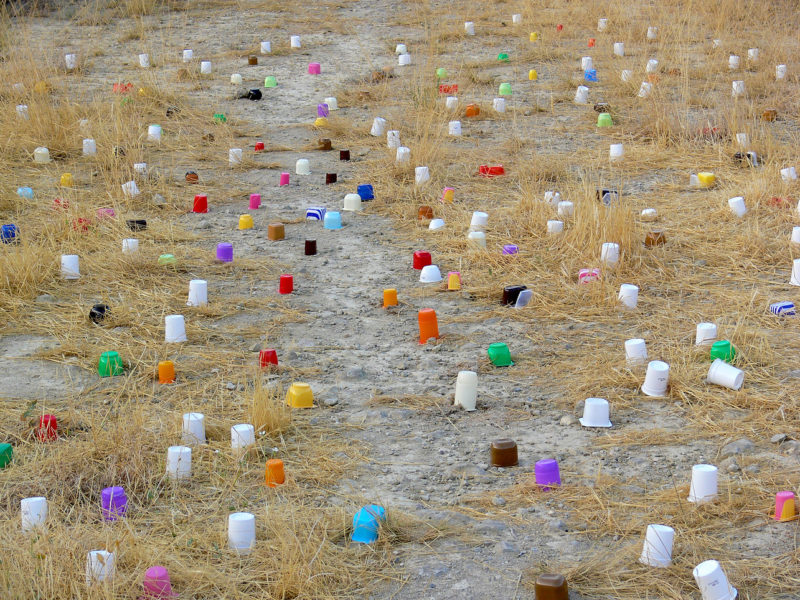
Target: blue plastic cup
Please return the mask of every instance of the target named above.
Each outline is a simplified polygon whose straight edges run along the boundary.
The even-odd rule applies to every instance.
[[[342,228],[341,216],[340,212],[326,212],[324,219],[324,228],[331,230],[337,230]]]
[[[34,199],[34,193],[32,188],[25,186],[17,188],[17,194],[21,197],[28,199]]]
[[[590,69],[584,71],[584,77],[586,81],[593,82],[597,82],[598,78],[596,69]]]
[[[788,301],[784,301],[782,302],[777,302],[770,305],[770,312],[778,316],[793,316],[796,314],[795,310],[795,306],[792,302]]]
[[[353,520],[353,532],[351,537],[352,541],[367,544],[375,542],[378,538],[378,532],[380,524],[386,520],[384,507],[376,505],[368,505],[363,507],[355,513]]]
[[[374,192],[372,184],[362,184],[357,186],[357,194],[361,197],[362,201],[370,200],[374,199]]]
[[[13,243],[17,241],[18,230],[15,224],[3,224],[0,233],[0,237],[3,243]]]

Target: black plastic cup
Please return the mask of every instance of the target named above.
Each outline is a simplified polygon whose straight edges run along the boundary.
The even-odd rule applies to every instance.
[[[508,286],[504,288],[503,293],[501,304],[504,305],[515,305],[518,297],[521,291],[527,289],[527,286],[523,285],[517,285],[513,286]]]
[[[350,159],[350,151],[348,150],[340,150],[340,161],[349,161]]]
[[[130,230],[135,231],[139,231],[146,230],[147,226],[147,223],[145,219],[127,219],[126,223]]]
[[[110,314],[110,307],[105,304],[95,304],[90,310],[89,317],[92,322],[96,324],[101,324],[104,319]]]
[[[317,255],[317,240],[305,240],[305,256]]]

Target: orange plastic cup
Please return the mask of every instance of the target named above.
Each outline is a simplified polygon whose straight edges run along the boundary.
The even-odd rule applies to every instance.
[[[465,117],[477,117],[480,113],[480,109],[478,105],[474,104],[468,104],[465,109]]]
[[[265,476],[265,484],[269,487],[276,487],[283,484],[285,481],[284,465],[282,460],[278,459],[270,459],[266,461]]]
[[[383,295],[383,307],[398,306],[397,290],[393,288],[389,288],[384,290]]]
[[[174,363],[171,361],[162,361],[158,363],[158,368],[159,384],[169,384],[175,382],[175,372]]]
[[[434,309],[428,309],[421,309],[418,314],[418,318],[420,334],[420,344],[425,344],[429,338],[434,338],[439,339],[438,323],[436,314]]]

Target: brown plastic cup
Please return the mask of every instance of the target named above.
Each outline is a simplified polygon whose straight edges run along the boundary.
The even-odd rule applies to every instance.
[[[646,247],[651,247],[666,244],[666,238],[663,230],[652,230],[647,233],[644,242]]]
[[[337,174],[335,173],[326,173],[326,177],[325,181],[326,185],[332,184],[337,182]]]
[[[268,226],[268,239],[274,241],[283,240],[285,237],[285,231],[284,224],[280,223],[270,223]]]
[[[434,215],[432,207],[428,205],[423,205],[419,207],[418,214],[418,220],[427,219],[432,219]]]
[[[193,171],[188,171],[185,175],[185,180],[190,183],[195,183],[199,181],[199,178],[197,173]]]
[[[535,583],[535,600],[569,600],[568,587],[564,576],[557,574],[542,574],[537,579]]]
[[[350,159],[350,151],[348,150],[340,150],[340,160],[343,161],[349,161]]]
[[[777,110],[773,109],[767,109],[763,111],[762,115],[762,119],[766,121],[775,121],[777,117]]]
[[[324,151],[328,151],[332,149],[332,143],[330,139],[326,138],[319,138],[317,142],[318,146],[318,149]]]
[[[317,240],[305,240],[305,256],[317,255]]]
[[[258,57],[254,55],[250,55],[248,58],[248,64],[251,65],[257,65],[258,63]]]
[[[491,457],[491,462],[492,466],[501,467],[508,467],[518,465],[518,451],[516,442],[510,439],[504,438],[492,442],[490,451]]]

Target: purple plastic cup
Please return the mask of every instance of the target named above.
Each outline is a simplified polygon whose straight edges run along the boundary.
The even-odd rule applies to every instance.
[[[143,582],[144,594],[143,598],[147,600],[174,598],[179,595],[172,590],[170,576],[167,569],[162,566],[153,566],[146,571]]]
[[[233,249],[231,243],[219,243],[217,246],[217,252],[216,250],[217,260],[223,262],[233,262]]]
[[[317,105],[317,111],[318,117],[328,117],[329,115],[329,108],[328,104],[324,103],[322,103]]]
[[[101,208],[97,210],[97,216],[99,220],[108,219],[112,219],[116,217],[116,214],[114,208]]]
[[[114,521],[121,517],[125,516],[128,500],[125,492],[123,488],[118,486],[112,486],[102,490],[101,495],[102,516],[105,521]]]
[[[502,254],[505,255],[513,255],[518,253],[518,246],[513,244],[508,244],[503,246]]]
[[[543,459],[535,463],[535,482],[544,490],[552,489],[561,485],[561,479],[558,464],[555,459]]]

